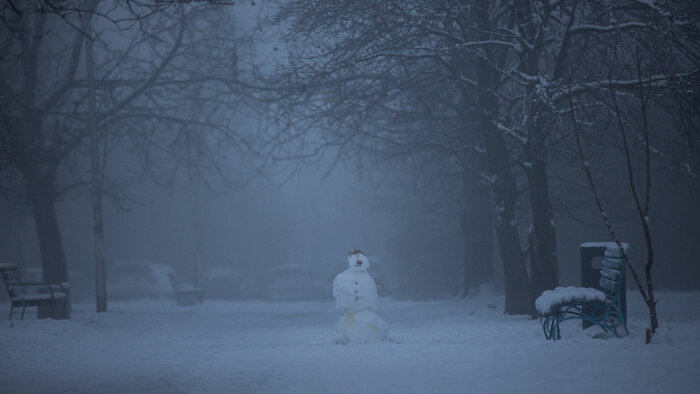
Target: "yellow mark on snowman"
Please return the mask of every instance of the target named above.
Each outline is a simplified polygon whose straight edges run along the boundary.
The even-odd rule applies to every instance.
[[[356,315],[358,311],[354,311],[346,309],[344,312],[344,316],[347,321],[354,322],[355,320],[355,315]]]

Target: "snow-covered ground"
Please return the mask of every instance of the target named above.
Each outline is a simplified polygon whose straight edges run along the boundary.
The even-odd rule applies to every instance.
[[[277,303],[259,302],[208,302],[196,307],[179,307],[168,301],[110,303],[110,313],[96,314],[92,304],[75,304],[72,321],[36,320],[34,315],[0,325],[0,393],[59,392],[112,392],[117,393],[150,392],[186,393],[215,392],[247,393],[266,392],[299,393],[516,393],[593,392],[616,393],[700,393],[700,293],[663,292],[658,295],[662,327],[653,344],[643,346],[643,328],[647,325],[639,294],[629,293],[630,337],[601,339],[597,328],[581,331],[579,322],[564,323],[561,342],[545,341],[539,322],[520,316],[503,316],[503,298],[483,291],[481,296],[460,301],[418,302],[380,301],[380,316],[391,324],[390,341],[378,344],[335,345],[334,330],[338,317],[333,302]]]

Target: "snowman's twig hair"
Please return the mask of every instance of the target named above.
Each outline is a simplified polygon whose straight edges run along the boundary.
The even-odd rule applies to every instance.
[[[348,255],[361,254],[365,255],[364,254],[361,250],[357,249],[353,249],[348,252]]]

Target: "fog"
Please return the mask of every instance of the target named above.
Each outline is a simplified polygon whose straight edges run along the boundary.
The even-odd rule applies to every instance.
[[[392,63],[358,61],[343,51],[353,45],[366,45],[366,51],[397,50],[370,28],[361,33],[377,42],[371,45],[345,36],[340,24],[326,26],[315,10],[296,3],[246,4],[156,9],[152,18],[137,16],[138,26],[129,23],[128,10],[116,7],[116,16],[98,8],[94,22],[97,101],[105,178],[104,247],[107,275],[118,264],[130,261],[170,266],[175,282],[207,287],[207,272],[220,267],[245,278],[247,292],[230,297],[268,299],[271,271],[282,265],[298,265],[314,274],[298,287],[316,289],[315,297],[331,299],[330,280],[345,268],[347,251],[359,248],[372,258],[383,279],[381,293],[403,299],[449,298],[476,292],[485,282],[504,292],[516,283],[532,282],[532,299],[543,289],[580,283],[578,246],[585,241],[613,241],[578,163],[588,158],[576,156],[575,141],[564,103],[556,116],[544,112],[529,116],[530,104],[476,103],[445,80],[464,81],[461,71],[446,78],[440,64],[396,60],[409,74],[394,71]],[[675,87],[654,97],[654,105],[637,107],[628,94],[625,108],[617,111],[637,137],[631,149],[617,136],[615,119],[596,114],[588,100],[607,100],[594,95],[580,100],[581,127],[593,125],[584,140],[594,168],[598,192],[620,239],[634,245],[631,257],[641,270],[649,251],[628,182],[635,182],[640,196],[646,186],[648,220],[654,240],[656,285],[664,289],[700,289],[700,268],[697,264],[700,209],[697,203],[697,93]],[[84,113],[88,63],[81,62],[82,41],[75,27],[86,21],[72,14],[46,22],[56,34],[37,41],[45,46],[35,60],[40,97],[63,79],[77,82],[57,101],[54,113],[35,105],[45,131],[53,121],[75,148],[67,153],[50,183],[51,193],[31,189],[32,162],[43,169],[42,155],[33,156],[16,146],[15,128],[3,126],[3,194],[0,260],[19,264],[24,273],[42,279],[41,231],[33,213],[39,210],[34,195],[52,195],[59,231],[47,238],[42,264],[57,271],[43,273],[43,279],[69,277],[76,298],[90,299],[94,295],[95,259],[87,137],[70,131],[88,129]],[[689,86],[697,86],[693,51],[679,32],[679,52],[688,57],[671,64],[645,59],[646,73],[681,74]],[[13,72],[30,75],[32,58],[18,66],[11,56],[4,57],[3,80],[14,89]],[[345,82],[384,67],[394,80],[375,79],[382,87]],[[642,130],[652,129],[652,165],[645,176]],[[609,61],[592,53],[582,69],[597,76]],[[9,37],[25,30],[6,20],[7,53],[24,56]],[[464,71],[477,75],[481,63],[457,51],[452,61],[466,64]],[[501,115],[484,124],[475,108],[502,105]],[[408,46],[387,57],[423,56],[421,47]],[[593,81],[576,79],[577,68],[569,63],[569,90]],[[528,84],[526,80],[496,87],[505,95]],[[563,78],[547,61],[544,51],[541,73]],[[67,51],[74,36],[75,65],[56,53]],[[346,74],[323,71],[345,63],[357,61]],[[323,10],[342,19],[346,12],[332,3]],[[504,152],[488,135],[503,132]],[[516,56],[503,52],[503,62],[515,68]],[[165,56],[171,40],[181,51],[175,56]],[[160,82],[134,89],[134,85],[151,78]],[[632,157],[627,173],[622,144]],[[539,116],[550,120],[544,125],[527,122]],[[463,112],[452,110],[458,100],[466,101]],[[631,62],[631,55],[620,49],[619,58]],[[543,85],[553,95],[563,87]],[[470,271],[476,266],[486,267],[485,275]],[[507,187],[497,185],[506,175],[511,178]],[[182,89],[160,88],[176,81]],[[65,270],[55,259],[65,253]],[[515,103],[525,97],[514,93],[510,100]],[[623,66],[618,79],[630,78]],[[517,262],[500,257],[519,254]],[[162,58],[167,72],[155,67]],[[184,14],[192,23],[176,22]],[[21,112],[26,124],[33,114]],[[548,181],[542,184],[533,167]],[[594,11],[579,18],[597,18]],[[511,267],[519,273],[503,276]],[[645,124],[634,123],[643,113]]]
[[[247,393],[426,392],[691,392],[700,385],[700,151],[700,18],[696,2],[684,0],[557,1],[427,0],[388,1],[290,0],[269,1],[3,0],[0,4],[0,276],[6,291],[0,298],[0,311],[10,312],[0,328],[0,387],[3,392],[242,392]]]
[[[131,261],[161,264],[171,266],[178,281],[192,282],[198,268],[202,287],[207,287],[206,272],[213,267],[223,267],[247,276],[254,288],[243,298],[265,298],[265,275],[276,266],[289,264],[305,267],[315,274],[312,281],[299,284],[299,288],[312,287],[330,299],[330,282],[335,275],[346,268],[348,249],[361,249],[392,273],[383,284],[388,291],[402,297],[447,297],[457,295],[461,273],[461,252],[455,207],[430,208],[428,196],[416,197],[411,185],[373,185],[351,168],[338,168],[326,176],[327,169],[311,166],[289,176],[273,176],[253,181],[240,191],[211,190],[200,183],[179,182],[168,190],[142,186],[130,191],[137,202],[123,209],[108,203],[105,210],[105,253],[108,270],[117,263]],[[93,297],[94,260],[89,198],[83,196],[59,205],[59,216],[65,248],[73,290],[82,297]],[[9,248],[3,249],[3,260],[22,262],[31,270],[40,268],[40,257],[32,217],[21,213],[5,215],[2,237]]]
[[[459,220],[461,213],[458,199],[441,200],[442,195],[419,190],[407,179],[399,180],[400,168],[394,175],[381,174],[395,181],[375,182],[346,165],[327,173],[327,166],[307,166],[290,175],[273,175],[253,180],[240,190],[210,189],[200,183],[181,180],[166,190],[142,184],[129,190],[135,201],[122,208],[108,202],[105,207],[105,254],[108,272],[114,264],[132,261],[169,265],[178,281],[189,282],[198,281],[207,294],[207,270],[222,266],[245,276],[250,287],[242,294],[234,290],[217,294],[218,298],[266,299],[273,296],[266,291],[270,270],[281,265],[295,265],[307,268],[315,274],[310,281],[299,283],[299,297],[303,299],[310,293],[317,299],[331,299],[330,282],[335,275],[346,268],[347,251],[359,248],[382,265],[382,295],[406,299],[454,298],[461,289],[464,272]],[[94,298],[94,257],[89,197],[84,194],[59,204],[58,213],[74,295],[83,301]],[[661,289],[699,289],[700,283],[695,258],[698,246],[693,240],[696,231],[692,220],[688,225],[665,222],[658,224],[660,265],[656,278]],[[41,259],[33,221],[29,212],[3,211],[1,259],[20,263],[25,271],[32,272],[40,280]],[[582,242],[607,240],[608,235],[594,214],[587,217],[592,224],[584,225],[579,219],[561,211],[559,221],[560,283],[576,286],[580,280],[578,246]],[[690,201],[679,202],[682,196],[668,192],[655,207],[670,217],[679,216],[678,208],[689,218],[697,216],[697,206]],[[497,254],[492,263],[496,271],[495,286],[502,289],[502,274]],[[633,234],[634,257],[640,257],[641,234]]]

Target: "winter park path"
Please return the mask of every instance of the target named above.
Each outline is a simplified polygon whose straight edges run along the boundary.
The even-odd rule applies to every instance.
[[[231,392],[248,393],[558,393],[562,392],[651,393],[691,393],[700,391],[700,293],[661,293],[659,307],[663,322],[654,344],[643,346],[644,309],[636,294],[630,293],[630,336],[620,339],[593,338],[596,328],[581,332],[580,321],[562,325],[562,341],[545,341],[539,322],[520,316],[502,316],[502,297],[486,296],[457,301],[411,302],[380,300],[381,315],[391,326],[388,342],[371,345],[335,345],[332,339],[337,316],[332,302],[275,303],[261,302],[208,302],[197,307],[183,308],[165,301],[111,303],[110,312],[97,315],[90,304],[75,305],[72,321],[37,320],[31,315],[23,321],[5,322],[0,326],[0,391],[4,393],[57,392],[124,393],[128,392],[171,393]]]

